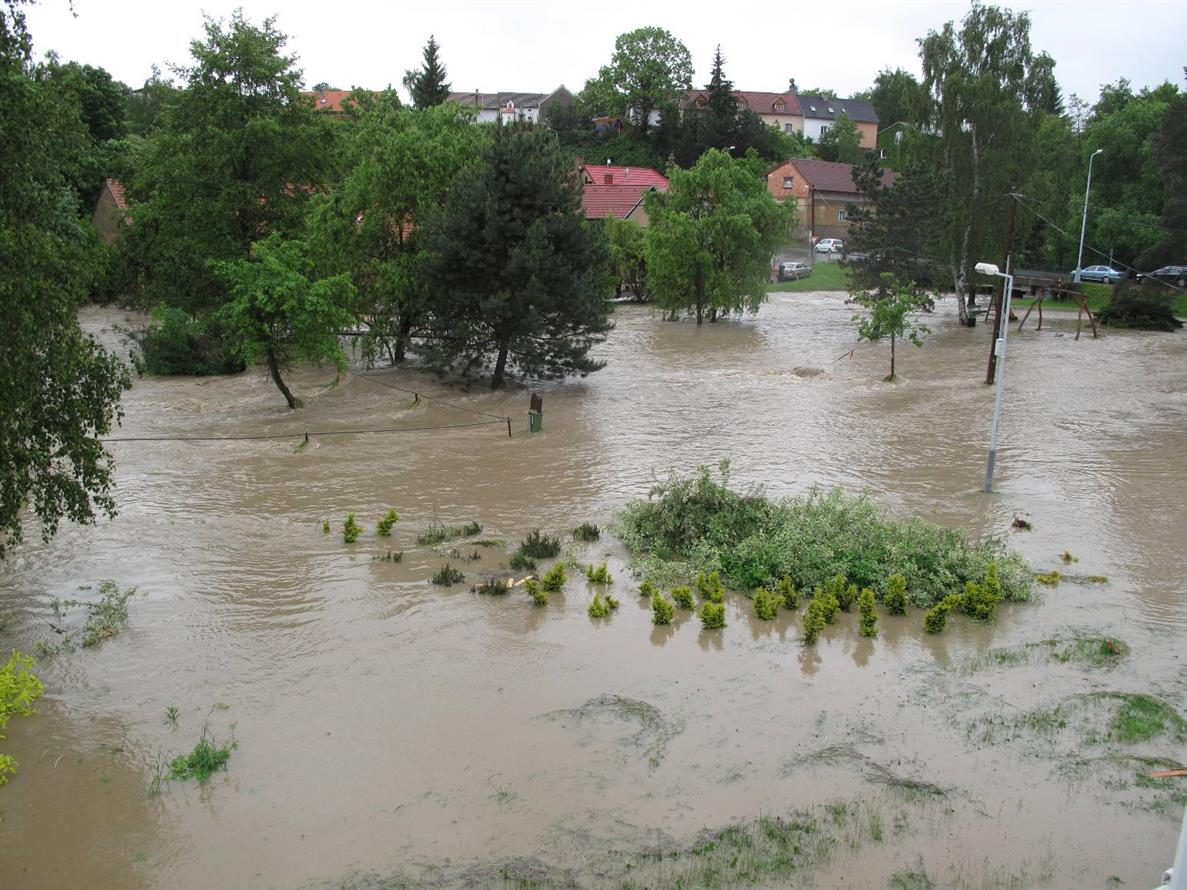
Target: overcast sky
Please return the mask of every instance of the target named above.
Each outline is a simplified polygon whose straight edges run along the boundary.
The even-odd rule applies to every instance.
[[[430,33],[436,35],[454,90],[548,92],[562,83],[576,93],[609,60],[616,35],[645,25],[667,28],[690,49],[696,70],[696,86],[705,83],[716,44],[721,43],[728,75],[740,89],[781,91],[794,76],[800,89],[829,86],[843,95],[870,86],[880,68],[901,66],[919,75],[917,38],[966,13],[968,3],[943,0],[874,3],[833,0],[758,3],[742,0],[727,2],[587,2],[520,0],[391,2],[263,0],[73,0],[73,17],[67,0],[42,0],[27,13],[38,57],[53,49],[62,59],[102,66],[123,82],[138,87],[154,65],[189,63],[189,42],[201,34],[203,14],[225,18],[238,5],[253,22],[276,13],[279,28],[290,36],[288,49],[298,55],[307,87],[322,80],[340,88],[399,85],[405,69],[419,65],[421,49]],[[998,4],[1032,13],[1032,45],[1053,55],[1063,92],[1094,101],[1102,84],[1126,77],[1138,88],[1169,80],[1184,88],[1183,66],[1187,63],[1187,0],[1031,0],[1025,3],[1006,0]]]

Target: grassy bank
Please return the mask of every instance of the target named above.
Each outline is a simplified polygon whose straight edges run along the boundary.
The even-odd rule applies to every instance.
[[[777,283],[771,283],[768,287],[768,291],[775,292],[847,291],[849,286],[849,274],[847,269],[837,262],[818,260],[813,269],[812,275],[807,278]]]

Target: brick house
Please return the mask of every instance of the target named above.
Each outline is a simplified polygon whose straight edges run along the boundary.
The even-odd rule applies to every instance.
[[[578,168],[584,180],[583,205],[587,219],[600,219],[609,216],[632,220],[645,228],[649,223],[644,204],[644,196],[651,191],[667,191],[668,179],[654,169],[643,167],[629,167],[606,165],[582,165]]]
[[[795,201],[798,235],[809,240],[829,237],[846,239],[849,228],[849,212],[854,206],[868,204],[868,198],[859,191],[853,177],[854,165],[810,159],[789,159],[771,168],[766,175],[767,190],[780,203]],[[884,171],[882,179],[883,186],[891,186],[895,179],[894,171]]]

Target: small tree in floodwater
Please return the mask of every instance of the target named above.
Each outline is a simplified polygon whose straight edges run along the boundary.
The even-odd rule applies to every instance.
[[[929,328],[912,317],[921,312],[930,311],[933,304],[931,298],[914,287],[911,282],[906,282],[890,273],[882,273],[877,289],[871,291],[861,290],[851,294],[852,301],[866,309],[866,314],[855,315],[853,319],[858,325],[859,340],[877,341],[890,338],[890,373],[885,379],[889,382],[895,379],[896,340],[905,338],[918,347],[922,345],[921,336],[931,332]]]

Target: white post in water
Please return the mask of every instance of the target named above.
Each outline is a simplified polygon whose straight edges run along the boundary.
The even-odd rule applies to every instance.
[[[997,446],[997,437],[1004,387],[1004,376],[1007,336],[1008,332],[1013,283],[1013,276],[1008,273],[1002,273],[995,264],[987,263],[977,263],[974,270],[987,275],[1005,278],[1000,335],[995,347],[996,359],[996,369],[995,374],[996,390],[990,437],[984,492],[991,493]]]

